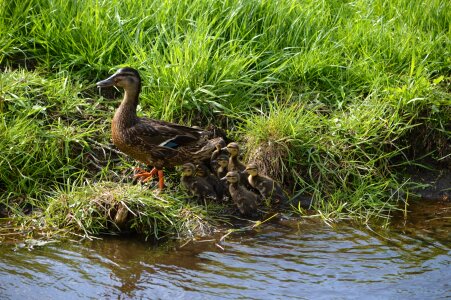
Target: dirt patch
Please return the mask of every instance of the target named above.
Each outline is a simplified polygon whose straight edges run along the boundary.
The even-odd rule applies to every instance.
[[[417,188],[411,191],[419,198],[424,200],[437,201],[451,201],[451,170],[448,168],[444,169],[416,170],[409,172],[411,173],[410,177],[411,181],[420,183],[424,185],[423,187]]]

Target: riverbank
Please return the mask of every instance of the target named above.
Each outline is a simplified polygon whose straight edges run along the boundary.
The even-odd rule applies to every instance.
[[[289,212],[299,217],[312,213],[329,223],[344,218],[367,224],[373,217],[389,220],[393,212],[407,206],[411,194],[419,189],[416,180],[405,176],[409,169],[429,161],[445,169],[450,166],[450,64],[449,13],[451,4],[433,1],[426,4],[404,0],[363,3],[335,1],[311,1],[307,3],[288,1],[231,1],[212,4],[204,1],[142,1],[136,6],[120,0],[105,2],[79,1],[73,3],[32,0],[22,2],[1,0],[0,31],[9,33],[0,37],[0,211],[19,225],[58,231],[62,228],[96,235],[100,228],[117,232],[114,213],[122,202],[136,215],[141,215],[140,200],[146,216],[126,224],[131,229],[154,237],[179,235],[183,227],[188,235],[194,231],[187,224],[212,224],[230,213],[228,205],[217,208],[192,205],[178,188],[180,174],[169,169],[168,193],[156,196],[131,184],[130,173],[137,163],[119,152],[110,141],[111,118],[122,94],[114,89],[98,91],[94,84],[124,65],[138,68],[144,81],[137,114],[187,125],[205,127],[211,124],[224,129],[230,138],[242,145],[244,161],[256,161],[265,173],[281,182],[292,197],[311,198],[314,204],[309,213],[302,208],[290,208]],[[97,195],[105,195],[107,205],[102,207],[105,219],[98,219]]]

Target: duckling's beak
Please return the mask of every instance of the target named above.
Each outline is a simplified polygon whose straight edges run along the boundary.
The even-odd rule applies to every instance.
[[[96,83],[97,87],[107,87],[114,86],[115,82],[114,79],[116,75],[115,73],[114,75],[113,75],[106,79],[98,82]]]

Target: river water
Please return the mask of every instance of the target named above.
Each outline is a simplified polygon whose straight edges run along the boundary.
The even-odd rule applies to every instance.
[[[219,236],[182,245],[168,244],[157,247],[137,238],[116,237],[77,243],[54,243],[32,248],[5,242],[0,247],[0,299],[221,299],[442,299],[451,298],[451,207],[449,203],[415,204],[410,207],[411,212],[406,219],[401,218],[387,229],[369,229],[342,223],[331,227],[318,220],[282,221],[265,224],[252,231],[231,234],[223,241],[219,242]]]

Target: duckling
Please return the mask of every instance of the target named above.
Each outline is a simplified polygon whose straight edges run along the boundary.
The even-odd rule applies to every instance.
[[[229,154],[225,146],[225,142],[222,144],[216,144],[216,148],[213,152],[210,159],[210,168],[212,172],[216,174],[216,170],[217,170],[219,166],[217,161],[220,156],[224,156],[224,154],[227,158],[227,163]],[[226,176],[225,175],[225,173],[224,175],[219,178]]]
[[[216,144],[216,148],[213,152],[211,156],[210,161],[212,162],[216,161],[219,156],[222,155],[227,155],[228,157],[228,153],[229,153],[225,147],[225,143],[226,142],[222,141],[224,143],[220,143]]]
[[[123,99],[113,118],[111,128],[113,142],[120,151],[145,164],[154,168],[149,172],[136,175],[147,180],[158,174],[160,191],[164,187],[164,181],[163,168],[177,166],[191,161],[195,162],[208,161],[216,147],[217,143],[224,144],[223,137],[216,137],[216,130],[209,131],[153,119],[137,117],[137,109],[141,87],[141,78],[137,70],[128,67],[120,69],[107,79],[97,82],[97,87],[106,87],[113,86],[123,88],[125,92]]]
[[[254,190],[253,189],[249,184],[247,180],[248,174],[246,170],[246,165],[239,160],[239,154],[240,148],[237,142],[230,142],[226,147],[226,148],[230,155],[228,165],[228,171],[237,171],[240,175],[241,184],[250,190]],[[256,192],[258,191],[254,191],[252,192]]]
[[[189,194],[196,197],[201,201],[206,202],[206,200],[217,200],[218,197],[213,187],[208,183],[206,179],[201,177],[195,176],[196,168],[194,164],[190,163],[186,163],[182,165],[181,171],[182,169],[181,184],[182,188],[186,190]]]
[[[213,188],[216,194],[219,201],[223,200],[223,198],[225,190],[225,185],[215,176],[211,173],[208,167],[203,164],[198,164],[196,167],[196,176],[197,176],[206,180]]]
[[[227,174],[228,170],[229,157],[226,155],[221,154],[223,155],[219,155],[216,160],[217,167],[215,169],[216,174],[218,178],[222,178]]]
[[[238,208],[241,214],[248,216],[253,216],[257,211],[257,205],[259,198],[256,194],[248,190],[240,184],[240,174],[236,171],[229,171],[225,177],[229,185],[229,191],[232,199],[235,204]]]
[[[228,167],[228,171],[236,171],[241,172],[245,171],[246,166],[239,160],[239,151],[240,149],[238,143],[234,142],[230,142],[226,147],[227,150],[230,154]]]
[[[274,181],[274,180],[267,176],[261,175],[259,173],[258,167],[255,163],[251,163],[247,165],[246,170],[249,175],[248,180],[249,184],[255,189],[258,190],[261,195],[264,199],[269,199],[273,203],[277,205],[289,202],[288,201],[288,198],[278,182]]]
[[[226,181],[225,177],[228,171],[228,166],[229,158],[228,154],[220,154],[216,159],[216,160],[211,162],[212,167],[224,192],[224,196],[230,197],[230,195],[228,189],[227,181]]]

